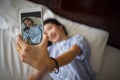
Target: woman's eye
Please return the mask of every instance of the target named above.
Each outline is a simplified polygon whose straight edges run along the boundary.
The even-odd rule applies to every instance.
[[[52,26],[48,27],[47,31],[48,30],[52,29]]]

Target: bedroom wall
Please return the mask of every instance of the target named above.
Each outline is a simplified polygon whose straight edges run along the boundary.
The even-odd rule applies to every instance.
[[[31,1],[42,4],[47,6],[54,12],[58,14],[63,17],[71,19],[73,21],[77,21],[77,22],[86,24],[92,26],[108,31],[110,35],[109,37],[108,44],[109,44],[120,49],[120,37],[118,36],[120,33],[120,20],[119,20],[120,18],[119,13],[120,15],[119,7],[120,7],[117,1],[109,0],[29,0]]]
[[[120,19],[119,21],[120,17],[120,11],[118,2],[116,2],[112,0],[73,0],[75,1],[67,0],[62,0],[61,5],[61,9],[64,9],[66,11],[78,14],[77,16],[80,16],[77,18],[75,18],[75,21],[81,22],[86,24],[91,25],[98,28],[106,30],[110,33],[109,39],[108,43],[116,47],[120,48],[120,37],[116,36],[120,34]],[[88,17],[89,19],[86,18]]]

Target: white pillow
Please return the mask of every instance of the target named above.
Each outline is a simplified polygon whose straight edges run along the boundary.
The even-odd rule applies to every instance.
[[[88,41],[90,45],[91,51],[91,55],[90,62],[92,66],[92,67],[96,74],[98,73],[101,67],[103,58],[104,56],[104,52],[103,54],[108,38],[109,34],[106,31],[95,28],[92,27],[84,24],[79,24],[81,23],[74,22],[68,19],[66,19],[55,14],[49,10],[45,10],[47,11],[45,12],[43,18],[44,16],[44,20],[48,18],[55,18],[61,22],[66,28],[68,32],[69,36],[75,35],[76,34],[80,34],[84,36],[86,38],[87,38]]]

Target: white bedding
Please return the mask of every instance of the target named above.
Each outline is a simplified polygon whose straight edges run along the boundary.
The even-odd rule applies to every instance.
[[[108,32],[99,29],[93,28],[93,27],[78,23],[70,21],[71,20],[66,19],[56,15],[53,13],[48,9],[44,6],[32,3],[28,1],[16,0],[0,0],[0,80],[26,80],[27,77],[29,73],[30,73],[32,68],[28,65],[23,63],[19,60],[19,58],[17,54],[15,43],[16,35],[19,34],[20,30],[19,21],[19,12],[20,8],[34,6],[39,6],[43,8],[44,8],[44,16],[43,14],[44,19],[46,19],[50,17],[58,19],[59,21],[65,25],[68,31],[69,35],[70,36],[76,34],[81,34],[87,38],[90,44],[92,54],[91,57],[91,64],[93,68],[97,75],[100,70],[101,70],[101,66],[103,62],[104,53],[104,51],[106,55],[107,54],[106,49],[108,52],[108,50],[112,53],[109,55],[113,55],[115,53],[120,53],[120,50],[114,50],[114,47],[108,46],[107,44],[107,50],[106,47],[105,49],[108,38]],[[46,75],[43,80],[49,80],[49,75]]]
[[[119,63],[120,55],[120,49],[118,49],[109,45],[107,45],[105,49],[104,56],[104,61],[102,63],[102,67],[99,73],[99,76],[98,74],[96,80],[120,80],[120,61]]]

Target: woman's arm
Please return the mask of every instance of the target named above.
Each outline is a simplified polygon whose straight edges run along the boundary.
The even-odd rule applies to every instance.
[[[71,62],[75,57],[81,53],[81,49],[76,45],[73,45],[70,49],[61,55],[57,57],[56,58],[57,62],[58,60],[58,65],[61,66],[63,66]],[[51,68],[53,68],[55,66],[55,62],[51,60],[52,61],[48,60],[51,62],[46,63],[50,65],[47,65]]]
[[[58,60],[58,65],[61,66],[65,65],[72,61],[75,57],[81,53],[81,49],[76,45],[73,45],[69,50],[56,58],[57,62]]]
[[[48,37],[45,35],[44,34],[42,42],[40,44],[36,45],[29,45],[23,40],[21,36],[18,36],[17,42],[17,46],[21,48],[18,50],[18,54],[21,60],[22,61],[30,65],[39,70],[43,70],[44,71],[45,69],[45,72],[50,70],[56,66],[55,62],[50,58],[49,57],[48,53],[47,48]],[[58,65],[61,66],[65,65],[66,64],[67,64],[72,61],[75,57],[76,56],[81,53],[81,49],[76,45],[75,45],[71,47],[68,51],[57,57],[56,58],[57,62],[58,60]]]

